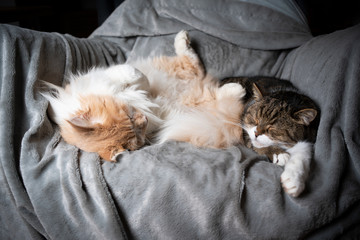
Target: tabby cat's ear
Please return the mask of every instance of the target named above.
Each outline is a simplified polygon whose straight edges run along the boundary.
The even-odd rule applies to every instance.
[[[263,95],[258,87],[254,82],[253,84],[253,95],[256,100],[259,100],[263,98]]]
[[[300,110],[294,114],[294,117],[295,121],[301,124],[308,126],[315,118],[317,114],[317,111],[314,109],[310,109],[310,108],[308,109],[304,109]]]

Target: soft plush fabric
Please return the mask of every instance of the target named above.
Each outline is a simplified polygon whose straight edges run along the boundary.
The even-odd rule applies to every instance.
[[[313,38],[294,4],[275,6],[262,1],[225,1],[220,5],[217,1],[197,0],[181,4],[176,1],[154,1],[130,0],[124,2],[92,36],[86,39],[52,33],[37,32],[7,25],[0,25],[0,239],[261,239],[326,239],[340,237],[359,236],[360,190],[359,104],[360,54],[360,25],[344,30]],[[64,84],[68,74],[98,66],[105,66],[124,62],[128,59],[174,53],[173,42],[175,34],[182,29],[188,30],[194,46],[208,71],[220,79],[232,76],[274,76],[288,79],[303,92],[315,100],[322,110],[311,173],[304,192],[297,198],[290,197],[281,189],[280,178],[282,168],[271,163],[265,158],[242,146],[236,146],[223,150],[197,148],[187,143],[169,141],[163,144],[147,146],[140,150],[121,155],[117,163],[104,162],[94,153],[84,152],[64,142],[56,125],[49,120],[46,111],[48,103],[39,93],[41,89],[40,79],[59,85]]]

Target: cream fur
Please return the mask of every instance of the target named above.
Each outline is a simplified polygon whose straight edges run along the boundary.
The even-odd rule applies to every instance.
[[[150,86],[149,92],[152,97],[154,102],[160,107],[155,110],[155,115],[159,116],[164,121],[159,131],[156,136],[155,142],[160,143],[170,140],[186,141],[196,145],[206,147],[225,148],[238,143],[242,143],[242,129],[239,124],[241,115],[243,110],[243,105],[241,100],[245,95],[245,90],[240,84],[228,84],[219,88],[217,80],[209,76],[204,76],[203,70],[199,59],[192,48],[189,45],[189,40],[186,32],[182,31],[176,36],[174,46],[178,57],[186,58],[179,63],[190,62],[185,69],[178,71],[178,59],[163,57],[152,59],[139,60],[130,64],[141,71],[148,79]],[[154,63],[158,65],[160,61],[159,67],[154,67]],[[182,74],[179,73],[185,70],[186,73]],[[166,64],[167,68],[163,68]],[[188,71],[190,77],[187,76]]]

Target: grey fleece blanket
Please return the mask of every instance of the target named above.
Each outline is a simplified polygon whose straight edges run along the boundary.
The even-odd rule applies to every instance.
[[[358,236],[360,220],[360,135],[359,130],[360,26],[313,38],[296,6],[286,1],[280,7],[265,1],[183,1],[180,8],[178,1],[151,1],[131,0],[123,3],[104,24],[87,39],[80,39],[67,35],[37,32],[6,25],[0,27],[0,239],[261,239],[330,239],[342,236]],[[94,153],[83,152],[63,141],[56,126],[48,118],[46,112],[48,104],[39,93],[41,79],[62,86],[68,74],[85,70],[93,66],[104,66],[123,62],[127,59],[165,54],[174,54],[172,45],[175,33],[182,29],[188,29],[194,45],[208,71],[219,78],[234,76],[274,76],[287,79],[318,103],[322,111],[310,177],[304,193],[297,198],[289,197],[282,189],[279,181],[282,168],[270,163],[263,157],[242,146],[236,146],[223,150],[197,148],[186,143],[174,142],[150,146],[125,154],[115,163],[104,162]]]

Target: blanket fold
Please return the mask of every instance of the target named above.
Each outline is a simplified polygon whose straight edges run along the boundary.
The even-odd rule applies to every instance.
[[[10,26],[2,25],[0,29],[1,33],[0,40],[2,52],[1,71],[1,101],[0,118],[2,123],[0,127],[1,137],[1,179],[6,187],[1,189],[1,195],[9,205],[8,211],[1,211],[0,222],[5,228],[1,227],[1,235],[5,240],[9,236],[26,239],[30,235],[36,238],[40,236],[58,239],[62,237],[66,238],[70,236],[79,239],[104,238],[103,231],[111,238],[127,237],[123,234],[122,225],[111,201],[110,195],[102,178],[102,172],[98,159],[87,164],[85,173],[80,181],[79,151],[61,141],[57,128],[50,122],[46,115],[47,103],[39,94],[40,89],[40,80],[48,81],[60,85],[64,82],[65,76],[76,70],[83,71],[95,65],[106,65],[123,61],[121,52],[117,49],[111,47],[106,41],[90,40],[81,40],[69,36],[31,31]],[[82,181],[91,182],[96,180],[98,184],[85,191]],[[10,225],[4,224],[10,219],[14,220]],[[115,227],[108,222],[116,222]],[[16,232],[13,226],[19,226]]]

